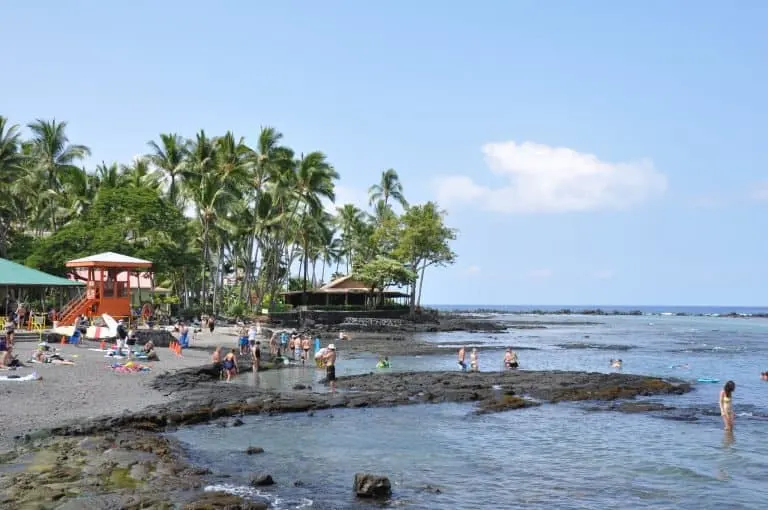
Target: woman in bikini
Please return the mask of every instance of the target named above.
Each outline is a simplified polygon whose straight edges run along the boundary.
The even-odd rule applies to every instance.
[[[231,350],[225,357],[222,364],[226,375],[226,381],[230,382],[232,376],[237,374],[238,371],[235,350],[231,348]]]
[[[732,395],[735,390],[735,383],[730,380],[725,383],[723,390],[720,393],[719,401],[720,409],[726,431],[733,431],[734,415],[732,399]]]
[[[470,354],[470,367],[471,371],[475,372],[479,370],[478,355],[478,353],[477,348],[473,348]]]

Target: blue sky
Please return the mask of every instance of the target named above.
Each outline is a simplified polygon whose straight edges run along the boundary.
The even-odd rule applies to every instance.
[[[768,3],[744,0],[732,5],[711,1],[447,1],[300,1],[266,2],[138,1],[128,2],[29,0],[5,3],[0,20],[5,48],[0,85],[0,113],[21,124],[39,117],[69,120],[71,140],[91,146],[94,160],[127,162],[161,132],[175,131],[191,137],[200,127],[214,135],[228,130],[252,140],[262,125],[275,125],[297,151],[324,150],[341,174],[339,201],[365,202],[365,190],[388,167],[398,170],[411,203],[437,199],[447,211],[449,224],[459,229],[456,266],[427,272],[423,300],[427,303],[765,305],[767,282],[765,216],[768,206],[768,73],[764,58],[768,53]]]

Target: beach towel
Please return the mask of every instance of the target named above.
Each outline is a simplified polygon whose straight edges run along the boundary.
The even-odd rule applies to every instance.
[[[33,381],[43,379],[38,374],[33,372],[33,373],[23,376],[9,375],[11,376],[0,376],[0,381]]]

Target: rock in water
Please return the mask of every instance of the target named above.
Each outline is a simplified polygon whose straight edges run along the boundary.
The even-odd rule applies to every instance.
[[[264,486],[269,486],[274,485],[274,481],[271,475],[263,473],[261,473],[251,478],[251,485],[255,487]]]
[[[254,502],[246,500],[240,497],[223,492],[217,491],[205,493],[195,500],[187,504],[182,508],[185,510],[266,510],[268,505],[261,502]]]
[[[251,446],[246,449],[246,454],[251,455],[259,454],[264,453],[264,449],[260,447],[252,446]]]
[[[387,477],[368,473],[356,473],[354,480],[354,490],[357,497],[381,499],[389,498],[392,494],[390,481]]]

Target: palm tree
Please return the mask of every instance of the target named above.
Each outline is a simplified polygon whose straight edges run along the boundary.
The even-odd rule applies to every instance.
[[[364,222],[364,213],[353,204],[346,204],[342,207],[337,208],[336,222],[341,232],[342,253],[346,261],[346,274],[349,274],[351,262],[354,254],[354,237],[359,225]]]
[[[159,170],[153,170],[150,165],[150,161],[148,157],[136,156],[131,165],[123,165],[121,168],[121,182],[126,186],[132,188],[147,188],[156,190],[160,189],[161,174]]]
[[[57,229],[55,196],[62,188],[62,183],[66,175],[80,170],[74,163],[91,155],[90,149],[84,145],[70,144],[66,132],[67,122],[47,121],[39,119],[28,125],[33,137],[30,143],[30,153],[35,170],[41,174],[42,181],[46,184],[49,193],[49,201],[50,226],[53,232]]]
[[[152,152],[148,156],[151,163],[165,174],[169,181],[168,190],[168,196],[172,203],[179,207],[183,207],[180,199],[181,195],[179,185],[185,170],[185,160],[189,152],[189,143],[180,136],[174,133],[165,133],[160,135],[160,144],[153,141],[147,142]]]
[[[11,184],[18,179],[21,171],[22,156],[19,150],[21,139],[18,125],[8,125],[6,117],[0,116],[0,196],[4,197],[0,201],[0,257],[7,257],[8,239],[14,216],[10,201],[11,194],[10,189]]]
[[[407,208],[408,204],[403,193],[403,187],[396,171],[390,168],[382,172],[379,184],[372,185],[368,190],[369,196],[369,206],[379,201],[383,201],[385,206],[389,206],[389,202],[390,198],[399,203],[403,208]]]

